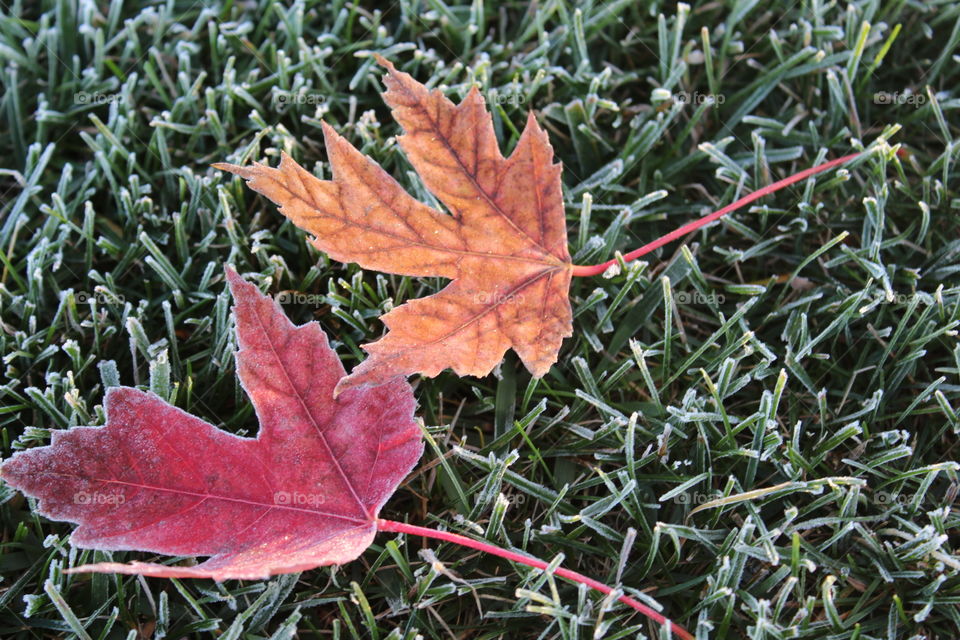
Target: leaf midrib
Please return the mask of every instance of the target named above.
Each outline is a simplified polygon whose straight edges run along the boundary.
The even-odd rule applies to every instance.
[[[406,94],[411,97],[433,129],[436,139],[440,141],[454,159],[460,168],[463,175],[465,175],[476,190],[496,213],[520,234],[527,238],[533,245],[543,253],[563,263],[538,241],[532,237],[515,223],[490,196],[485,189],[480,186],[475,177],[465,166],[445,135],[440,130],[438,124],[427,109],[417,97],[402,81],[397,83]],[[499,149],[499,143],[495,140],[500,158],[506,161]],[[455,105],[455,109],[460,108]]]
[[[426,346],[430,346],[447,339],[463,330],[468,326],[504,304],[503,302],[497,302],[486,307],[481,311],[475,314],[453,329],[441,336],[429,342],[417,344],[409,348],[421,349]],[[512,289],[504,293],[501,297],[508,298],[514,294],[535,283],[545,276],[561,271],[561,267],[553,267],[536,273],[532,275]],[[378,359],[385,360],[394,359],[400,357],[408,349],[386,356],[382,356]],[[443,293],[442,289],[438,295]]]
[[[334,455],[322,429],[307,406],[299,390],[290,378],[283,361],[274,345],[269,333],[255,307],[253,314],[273,355],[289,386],[300,405],[303,412],[308,418],[333,465],[336,469],[341,479],[350,492],[361,514],[368,514],[364,504],[358,495],[355,488]],[[265,429],[265,425],[261,425],[261,429]],[[293,331],[298,330],[294,327]]]
[[[351,226],[396,240],[400,243],[400,247],[391,247],[377,250],[396,249],[410,246],[462,256],[484,259],[512,261],[530,264],[545,265],[558,268],[571,264],[557,258],[552,254],[544,250],[544,259],[529,258],[508,254],[494,253],[460,249],[443,246],[432,245],[425,242],[412,240],[380,228],[370,226],[344,216],[343,217],[324,212],[323,214],[340,221],[347,226]],[[309,208],[315,211],[322,211],[316,205],[287,188],[292,199],[299,201]],[[378,199],[386,208],[393,210],[377,195]],[[454,217],[453,219],[463,228],[463,223]],[[307,228],[306,231],[318,237],[311,229]],[[338,201],[342,202],[338,193]],[[536,248],[543,249],[536,244]],[[419,204],[426,205],[417,201]]]
[[[37,475],[45,475],[113,485],[127,486],[149,491],[162,492],[199,498],[224,501],[271,509],[292,511],[343,520],[359,524],[373,523],[374,519],[362,519],[323,511],[273,503],[262,502],[230,496],[177,489],[114,479],[105,479],[52,471],[40,471]]]

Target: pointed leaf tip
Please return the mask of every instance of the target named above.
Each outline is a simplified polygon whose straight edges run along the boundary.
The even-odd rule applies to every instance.
[[[243,279],[241,278],[233,265],[227,264],[224,269],[228,282],[232,285],[243,282]]]
[[[224,270],[229,289],[235,304],[234,310],[235,320],[238,320],[238,312],[237,308],[241,306],[255,304],[260,301],[268,301],[273,302],[271,298],[260,293],[259,288],[254,284],[244,279],[231,265],[227,265]],[[275,313],[282,313],[278,309]]]
[[[248,166],[244,166],[223,162],[210,164],[213,168],[233,174],[247,180],[253,179],[256,175],[258,163],[254,163]]]
[[[321,121],[321,128],[325,144],[328,148],[333,141],[340,139],[341,137],[335,129],[325,121]]]

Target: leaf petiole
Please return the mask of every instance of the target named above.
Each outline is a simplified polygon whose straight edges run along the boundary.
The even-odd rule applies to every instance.
[[[409,524],[391,520],[377,519],[378,531],[402,533],[441,540],[487,553],[538,569],[543,570],[549,566],[547,562],[458,534]],[[693,635],[658,612],[637,600],[626,595],[620,595],[618,599],[660,625],[667,626],[672,635],[683,640],[695,640]],[[604,594],[610,594],[615,589],[572,570],[559,567],[554,570],[554,574],[577,583],[583,584]]]
[[[720,218],[725,215],[767,195],[860,156],[862,152],[844,156],[821,164],[797,173],[757,190],[742,198],[704,217],[686,224],[654,241],[647,244],[626,254],[622,258],[624,262],[629,262],[659,248]],[[595,265],[574,265],[572,269],[572,276],[584,277],[600,275],[608,268],[618,262],[615,258],[606,262]]]

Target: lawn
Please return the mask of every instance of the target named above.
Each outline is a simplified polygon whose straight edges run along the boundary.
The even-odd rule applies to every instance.
[[[318,320],[349,371],[365,357],[360,345],[381,337],[385,310],[442,289],[446,280],[386,275],[333,261],[240,179],[209,167],[214,161],[278,163],[281,150],[321,177],[330,177],[320,122],[328,122],[422,201],[439,206],[398,147],[374,52],[457,101],[476,84],[486,97],[503,151],[514,148],[529,109],[536,112],[562,164],[570,252],[578,265],[607,261],[778,179],[831,158],[871,149],[847,166],[799,183],[606,275],[573,280],[574,331],[547,375],[534,380],[512,351],[488,377],[411,377],[426,433],[425,455],[381,516],[449,530],[555,561],[645,599],[703,639],[946,639],[960,637],[960,517],[957,513],[960,418],[960,3],[943,0],[819,2],[737,0],[684,4],[639,0],[510,2],[170,1],[15,0],[0,3],[0,330],[0,457],[49,443],[51,431],[104,423],[103,398],[108,386],[136,385],[234,434],[255,435],[257,419],[235,376],[235,339],[223,267],[229,264],[278,300],[292,321]],[[62,572],[93,561],[159,560],[147,553],[87,551],[70,545],[71,525],[34,514],[32,501],[4,484],[0,488],[0,638],[62,638],[545,639],[666,637],[634,610],[537,570],[444,543],[384,532],[356,562],[259,581],[173,580]]]

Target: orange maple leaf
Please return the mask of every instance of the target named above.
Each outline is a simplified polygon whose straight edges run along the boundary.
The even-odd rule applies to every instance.
[[[385,100],[405,132],[397,140],[427,187],[449,210],[450,216],[413,199],[392,177],[324,123],[323,130],[334,179],[327,181],[316,178],[284,153],[277,169],[257,163],[248,167],[220,163],[213,166],[244,177],[252,188],[277,204],[283,214],[314,237],[313,244],[337,261],[357,263],[364,268],[411,276],[438,276],[453,280],[439,293],[402,304],[381,317],[389,331],[381,340],[363,346],[370,356],[341,381],[336,390],[382,382],[391,377],[418,372],[431,377],[450,367],[459,375],[483,376],[491,372],[509,348],[514,348],[532,375],[540,377],[555,363],[563,338],[572,335],[572,314],[568,296],[572,267],[567,242],[559,163],[552,163],[554,149],[531,111],[517,146],[508,158],[502,157],[482,95],[475,85],[458,106],[437,90],[431,91],[378,55],[377,61],[387,69]]]
[[[272,200],[296,225],[314,235],[313,244],[336,260],[401,275],[445,277],[453,281],[437,294],[407,302],[381,317],[389,331],[381,340],[363,346],[370,356],[337,384],[337,392],[417,372],[431,377],[450,367],[458,374],[481,376],[490,373],[510,347],[515,350],[533,376],[540,377],[556,362],[563,338],[572,335],[572,314],[568,296],[571,276],[596,276],[618,262],[617,258],[595,265],[573,265],[568,250],[559,163],[552,163],[553,149],[531,111],[516,147],[508,159],[501,155],[483,97],[475,86],[458,106],[437,90],[430,91],[379,55],[375,58],[387,70],[385,100],[405,132],[397,140],[425,184],[449,210],[449,216],[414,199],[392,177],[324,123],[323,130],[334,179],[319,180],[283,153],[278,169],[258,163],[248,167],[219,163],[212,166],[245,177],[250,187]],[[857,152],[811,167],[768,185],[704,217],[694,220],[619,258],[628,263],[762,197],[860,156]]]

